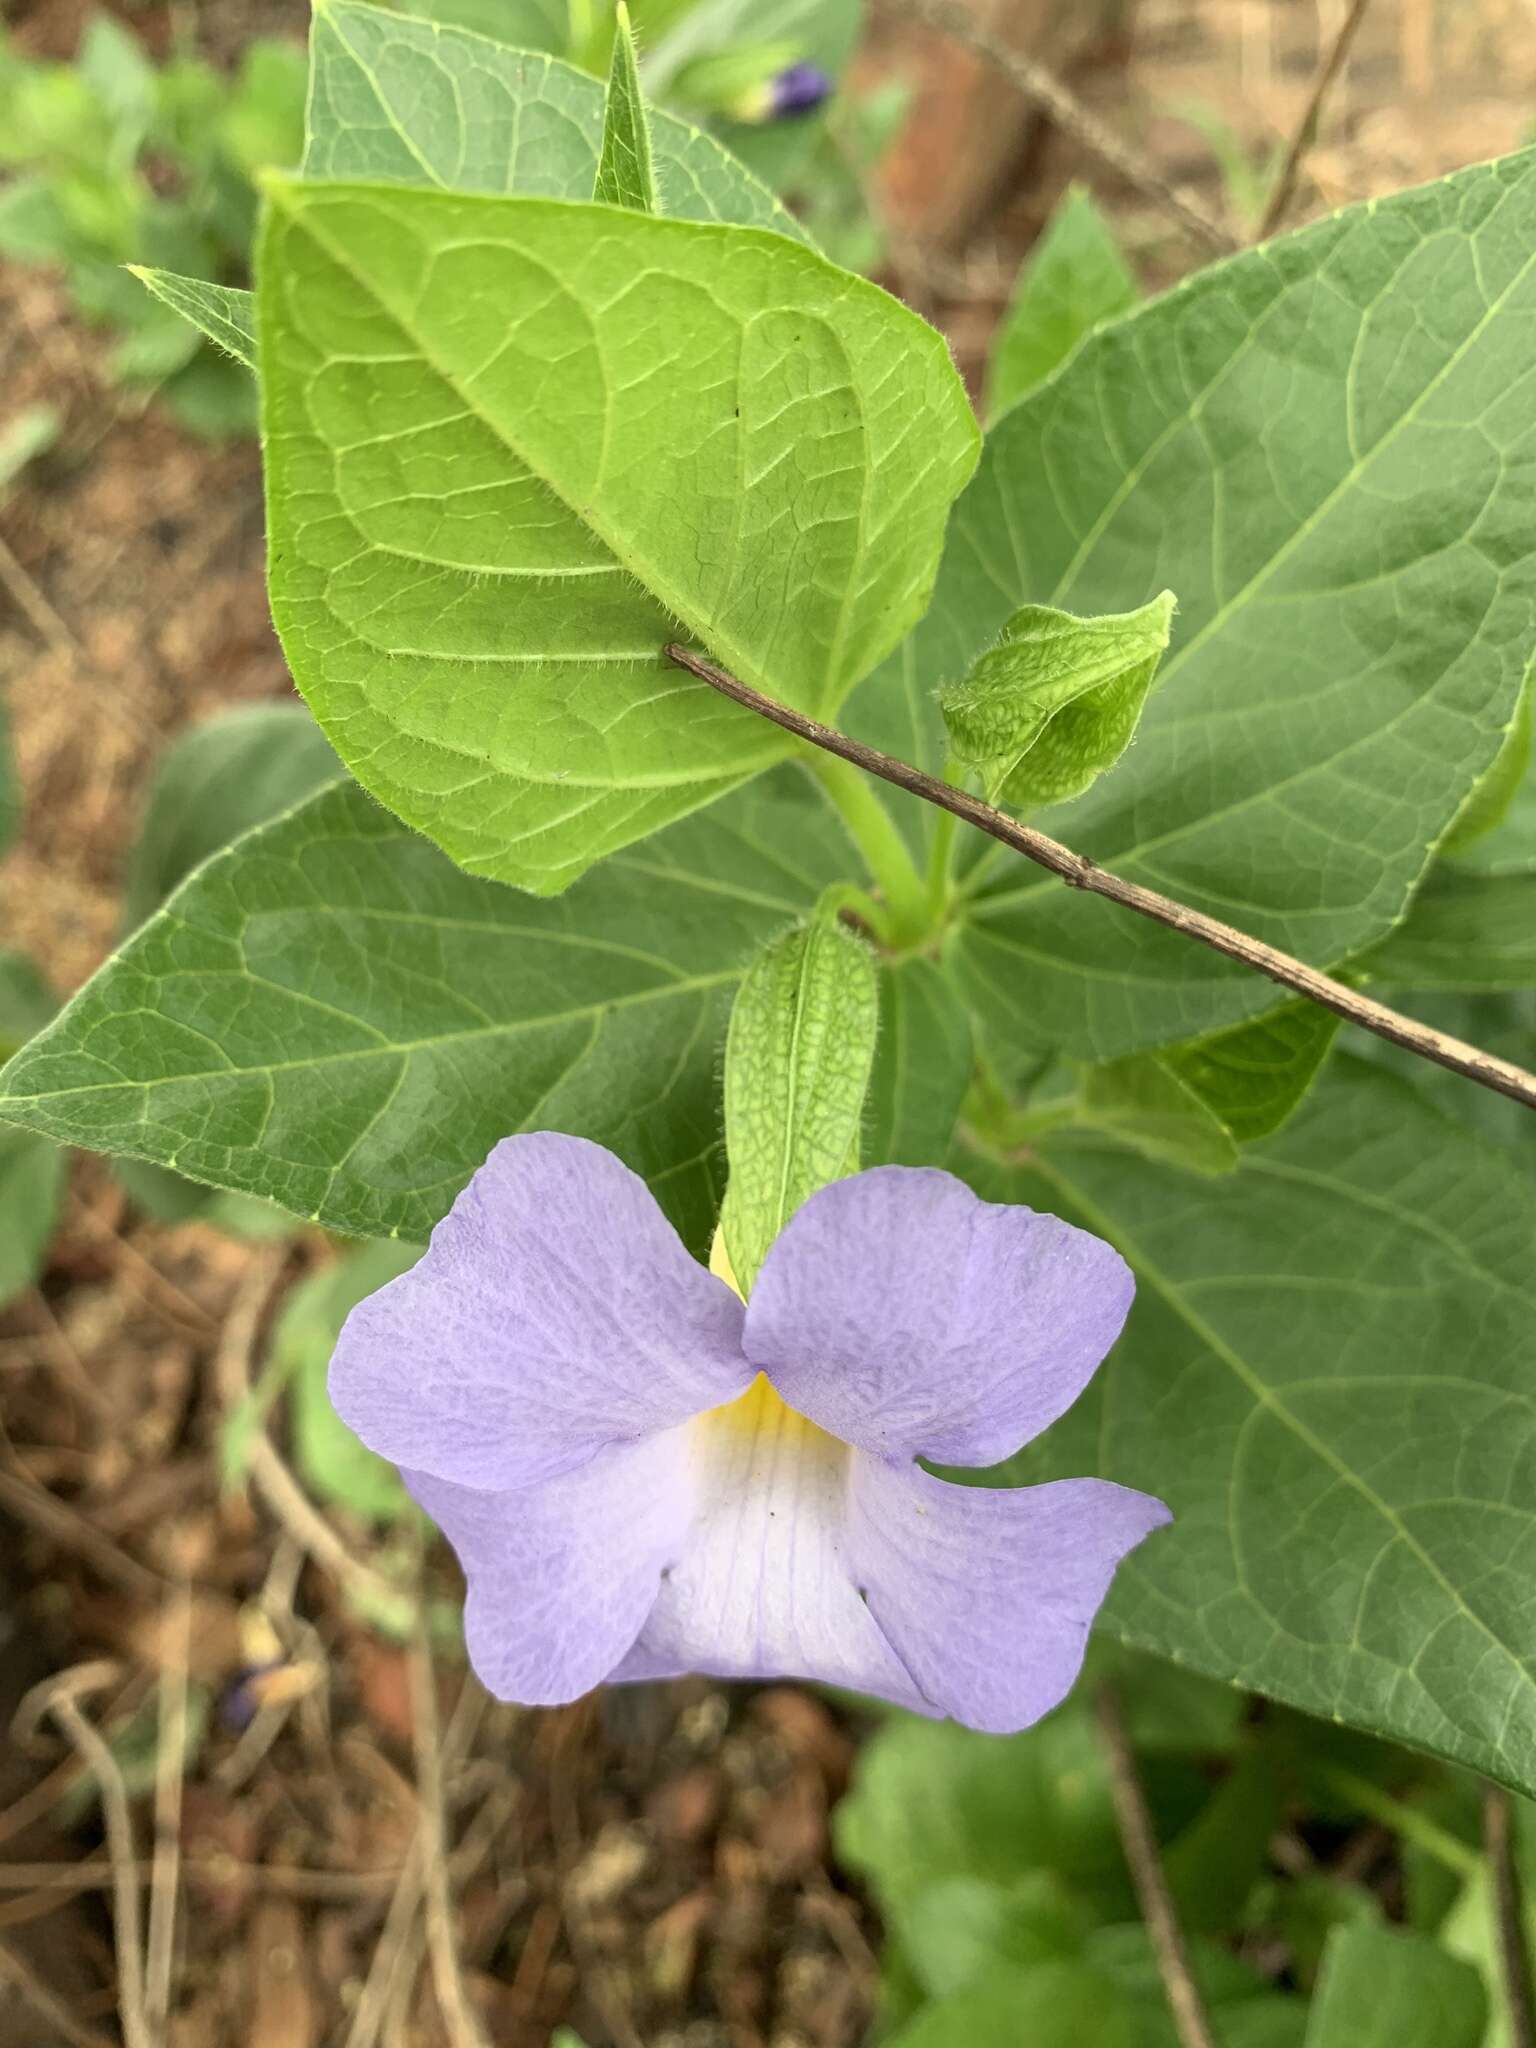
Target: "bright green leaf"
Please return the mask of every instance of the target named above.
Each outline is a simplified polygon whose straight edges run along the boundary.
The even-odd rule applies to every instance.
[[[1488,2010],[1485,1991],[1476,1971],[1452,1957],[1429,1938],[1398,1929],[1357,1926],[1338,1929],[1329,1940],[1305,2048],[1481,2048]]]
[[[1109,221],[1086,188],[1075,183],[1063,198],[1023,268],[993,348],[987,379],[987,413],[994,418],[1049,378],[1097,326],[1132,310],[1142,295]]]
[[[289,1295],[273,1333],[271,1366],[287,1390],[295,1459],[303,1478],[317,1495],[371,1522],[392,1522],[405,1509],[408,1497],[395,1468],[365,1447],[337,1414],[326,1391],[329,1363],[343,1322],[357,1304],[416,1263],[418,1248],[389,1242],[369,1243],[307,1278]]]
[[[1441,989],[1473,992],[1529,989],[1536,981],[1536,872],[1487,877],[1448,866],[1433,871],[1402,924],[1361,963],[1373,979],[1409,989]]]
[[[930,2005],[890,2039],[889,2048],[1022,2048],[1085,2048],[1142,2048],[1144,2038],[1136,2009],[1107,1979],[1081,1962],[1064,1960],[1039,1963],[1027,1969],[998,1966],[966,1990]]]
[[[340,753],[369,789],[473,872],[550,893],[602,856],[724,793],[786,750],[784,735],[670,667],[661,650],[682,629],[738,674],[805,708],[831,712],[923,607],[949,506],[974,457],[975,426],[943,340],[892,299],[784,239],[589,206],[279,181],[263,241],[261,323],[273,609],[294,676]]]
[[[694,820],[605,868],[568,897],[547,904],[468,878],[349,784],[325,792],[206,863],[5,1073],[0,1113],[61,1138],[154,1160],[200,1180],[267,1199],[349,1234],[423,1239],[496,1140],[520,1128],[564,1129],[608,1145],[644,1174],[695,1244],[706,1241],[718,1208],[718,1047],[727,1003],[753,950],[808,910],[839,872],[844,850],[837,825],[797,776],[752,792],[724,816]]]
[[[1209,1176],[1231,1173],[1238,1165],[1239,1153],[1233,1136],[1192,1085],[1155,1055],[1143,1053],[1090,1069],[1084,1074],[1080,1113],[1084,1122],[1109,1132],[1149,1158]]]
[[[254,826],[265,823],[338,777],[335,754],[302,706],[269,704],[237,708],[186,730],[160,757],[128,868],[122,919],[127,930],[139,925],[203,861]]]
[[[1498,755],[1466,802],[1440,846],[1442,855],[1460,858],[1503,825],[1531,775],[1533,764],[1533,698],[1536,694],[1536,665],[1527,674],[1518,705]]]
[[[1058,1133],[1043,1144],[1035,1170],[982,1170],[955,1156],[983,1193],[1062,1212],[1116,1244],[1137,1274],[1138,1296],[1125,1337],[1071,1414],[1003,1470],[1011,1480],[1096,1473],[1163,1495],[1176,1519],[1121,1568],[1105,1619],[1123,1639],[1318,1714],[1467,1763],[1519,1788],[1536,1785],[1536,1650],[1529,1626],[1529,1588],[1536,1565],[1536,1424],[1528,1394],[1536,1364],[1536,1188],[1506,1157],[1426,1107],[1412,1089],[1358,1060],[1340,1058],[1280,1135],[1246,1151],[1238,1173],[1215,1185],[1148,1164],[1100,1138]]]
[[[1089,1887],[1109,1903],[1131,1909],[1131,1895],[1123,1867],[1109,1783],[1097,1730],[1079,1705],[1068,1705],[1022,1735],[984,1739],[958,1725],[898,1716],[885,1725],[860,1754],[852,1788],[835,1812],[835,1836],[840,1860],[867,1881],[887,1915],[908,1913],[925,1890],[943,1879],[966,1876],[1008,1889],[1031,1871],[1053,1871],[1068,1884]]]
[[[1299,1001],[1264,1018],[1158,1054],[1158,1061],[1198,1098],[1241,1145],[1273,1135],[1290,1119],[1321,1071],[1339,1031],[1341,1018],[1317,1004]]]
[[[1043,606],[1024,606],[1009,619],[998,642],[979,658],[964,681],[944,688],[939,702],[955,757],[978,768],[988,800],[1022,810],[1077,796],[1115,765],[1132,741],[1169,642],[1176,599],[1167,590],[1142,609],[1125,615],[1079,618]]]
[[[597,201],[652,214],[659,211],[653,166],[649,119],[638,74],[634,41],[626,6],[619,0],[598,167],[592,197]]]
[[[147,289],[250,371],[255,369],[255,302],[253,293],[166,271],[130,265],[129,269]]]
[[[1054,1873],[1043,1869],[1026,1872],[1008,1886],[966,1875],[951,1875],[921,1889],[903,1905],[893,1927],[922,1987],[935,1999],[966,1989],[998,1964],[1025,1965],[1077,1953],[1092,1918]]]
[[[304,172],[311,178],[375,180],[464,191],[587,200],[593,191],[599,161],[605,104],[604,85],[567,64],[456,29],[404,18],[351,0],[334,0],[316,11],[312,31],[313,85]],[[679,218],[766,227],[805,242],[805,232],[768,189],[711,137],[656,108],[649,121],[660,211]]]
[[[870,1165],[941,1166],[946,1160],[974,1065],[970,1018],[953,980],[931,961],[915,955],[884,967],[880,975],[880,1025],[868,1097],[869,1109],[865,1156]]]
[[[566,48],[572,16],[572,0],[382,0],[400,15],[447,28],[469,30],[520,50],[559,52]],[[317,17],[341,11],[326,0],[320,0],[315,9]]]
[[[1536,454],[1536,417],[1523,390],[1536,297],[1536,152],[1344,212],[1213,268],[1087,342],[1062,372],[996,423],[978,476],[957,506],[933,607],[909,648],[862,697],[872,724],[886,722],[926,679],[963,675],[1023,602],[1092,613],[1134,606],[1167,585],[1180,593],[1180,637],[1127,760],[1063,816],[1039,821],[1105,867],[1211,912],[1309,961],[1347,960],[1382,938],[1402,914],[1432,850],[1503,744],[1536,638],[1536,558],[1528,544],[1527,466]],[[997,869],[958,947],[976,1003],[1015,1046],[1102,1059],[1212,1031],[1277,1005],[1273,986],[1187,941],[1016,865]]]
[[[879,1001],[874,955],[864,943],[824,909],[806,925],[773,941],[750,965],[735,998],[727,1037],[724,1076],[724,1113],[730,1178],[720,1223],[739,1290],[749,1292],[770,1246],[802,1203],[820,1188],[857,1170],[861,1122],[875,1046]]]

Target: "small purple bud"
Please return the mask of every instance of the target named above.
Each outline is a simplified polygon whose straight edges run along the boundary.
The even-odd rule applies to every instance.
[[[822,105],[834,93],[833,81],[825,71],[815,64],[800,61],[778,73],[770,83],[770,118],[779,119],[809,113]]]

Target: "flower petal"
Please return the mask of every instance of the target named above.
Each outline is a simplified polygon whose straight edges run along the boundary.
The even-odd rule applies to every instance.
[[[1148,1495],[1095,1479],[1065,1480],[1011,1491],[976,1488],[941,1481],[920,1470],[856,1454],[851,1477],[850,1558],[875,1620],[925,1694],[944,1712],[975,1729],[1004,1734],[1030,1726],[1067,1695],[1081,1668],[1090,1626],[1122,1557],[1171,1517],[1164,1504]]]
[[[937,1170],[885,1166],[818,1190],[795,1214],[768,1253],[749,1299],[743,1343],[748,1359],[768,1375],[788,1403],[838,1437],[880,1456],[986,1467],[1010,1455],[1071,1406],[1121,1330],[1135,1289],[1130,1270],[1110,1245],[1062,1220],[1018,1205],[987,1204],[955,1177]]]
[[[503,1140],[471,1179],[413,1270],[361,1303],[348,1318],[334,1353],[329,1390],[338,1412],[371,1449],[406,1466],[473,1488],[505,1490],[570,1470],[602,1447],[672,1426],[737,1394],[752,1380],[738,1347],[743,1308],[731,1290],[690,1257],[640,1177],[598,1144],[552,1132]]]
[[[445,1533],[462,1563],[467,1583],[465,1634],[470,1661],[483,1683],[497,1697],[527,1705],[560,1704],[579,1697],[610,1676],[634,1643],[658,1594],[664,1571],[681,1547],[688,1519],[689,1495],[681,1431],[672,1431],[641,1444],[610,1447],[576,1470],[507,1494],[465,1488],[418,1471],[403,1472],[409,1491]]]
[[[849,1451],[782,1404],[762,1380],[741,1401],[696,1421],[687,1432],[695,1516],[682,1555],[668,1574],[630,1659],[615,1675],[620,1678],[660,1677],[700,1671],[727,1678],[801,1677],[872,1693],[926,1713],[934,1712],[873,1620],[850,1571],[847,1540]]]

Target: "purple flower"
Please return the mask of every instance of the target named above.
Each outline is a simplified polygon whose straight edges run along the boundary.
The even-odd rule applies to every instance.
[[[827,101],[836,89],[828,73],[815,64],[803,61],[791,64],[754,84],[726,104],[725,111],[743,122],[765,123],[813,112]]]
[[[1052,1216],[984,1202],[945,1172],[883,1167],[812,1195],[772,1245],[747,1303],[684,1249],[641,1179],[598,1145],[543,1132],[504,1140],[472,1179],[418,1265],[352,1311],[335,1352],[330,1385],[336,1408],[369,1447],[401,1464],[406,1484],[456,1548],[467,1576],[466,1634],[472,1663],[492,1693],[530,1705],[569,1701],[599,1683],[705,1671],[725,1677],[801,1676],[838,1684],[996,1732],[1026,1727],[1066,1695],[1080,1668],[1089,1627],[1121,1557],[1170,1517],[1157,1499],[1096,1479],[1067,1480],[1013,1491],[969,1488],[930,1477],[915,1460],[990,1466],[1036,1435],[1074,1402],[1125,1322],[1134,1282],[1111,1247]]]

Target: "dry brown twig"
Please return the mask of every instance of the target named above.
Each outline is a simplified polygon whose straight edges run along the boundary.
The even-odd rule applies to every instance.
[[[438,2006],[455,2048],[488,2048],[487,2037],[467,1994],[456,1932],[454,1900],[447,1853],[442,1746],[438,1720],[433,1659],[428,1634],[424,1599],[419,1596],[410,1654],[411,1695],[426,1916],[427,1945]],[[477,1680],[467,1674],[463,1684],[473,1687]]]
[[[154,1847],[151,1871],[145,1989],[146,2020],[153,2039],[162,2039],[169,2017],[173,1982],[177,1909],[181,1878],[181,1824],[188,1728],[187,1712],[192,1613],[190,1588],[182,1582],[167,1599],[166,1658],[161,1672],[158,1702],[158,1741],[154,1795]]]
[[[1083,147],[1178,224],[1187,237],[1212,257],[1234,254],[1239,245],[1226,229],[1192,204],[1163,177],[1158,167],[1130,147],[1037,59],[1011,47],[981,26],[958,0],[884,0],[889,12],[944,34],[997,70],[1027,99]]]
[[[134,1829],[126,1788],[116,1761],[103,1737],[80,1710],[79,1699],[116,1680],[118,1666],[98,1663],[79,1666],[46,1680],[23,1698],[12,1724],[19,1742],[47,1716],[57,1723],[96,1780],[103,1810],[108,1851],[113,1871],[113,1905],[121,2022],[125,2048],[158,2048],[147,2017],[142,1918]]]
[[[1316,140],[1322,112],[1329,96],[1341,76],[1371,0],[1352,0],[1331,46],[1319,64],[1307,102],[1288,149],[1286,158],[1273,186],[1256,233],[1256,240],[1264,241],[1281,225],[1293,201],[1304,160]]]
[[[1216,2048],[1216,2041],[1192,1972],[1189,1956],[1164,1873],[1149,1812],[1137,1771],[1133,1750],[1113,1691],[1106,1685],[1097,1695],[1096,1708],[1109,1765],[1112,1796],[1124,1849],[1181,2048]]]
[[[1512,1805],[1507,1791],[1489,1784],[1484,1794],[1484,1841],[1492,1877],[1495,1929],[1511,2048],[1536,2048],[1536,1993],[1533,1989],[1532,1963],[1515,1854]]]
[[[760,693],[711,662],[675,644],[666,648],[667,657],[729,698],[810,743],[954,815],[1073,886],[1103,898],[1208,947],[1384,1039],[1528,1107],[1536,1109],[1536,1075],[1405,1016],[1267,944],[1175,900],[1116,876],[1069,848],[965,792]]]
[[[260,1422],[252,1432],[246,1458],[250,1478],[278,1520],[310,1556],[365,1606],[398,1604],[401,1589],[355,1557],[298,1484]],[[250,1362],[262,1316],[287,1258],[286,1248],[278,1244],[254,1258],[226,1314],[215,1362],[215,1379],[226,1418],[241,1409],[250,1396]]]

